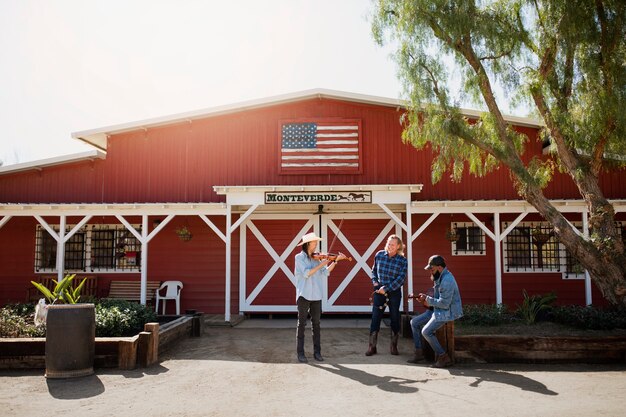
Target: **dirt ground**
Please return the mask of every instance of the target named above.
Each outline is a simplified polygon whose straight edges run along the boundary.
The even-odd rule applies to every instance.
[[[323,363],[312,361],[310,337],[306,337],[309,364],[298,364],[295,358],[295,328],[206,328],[203,337],[181,341],[175,348],[163,354],[161,362],[149,368],[126,371],[99,369],[94,376],[68,380],[45,380],[42,371],[5,371],[0,374],[0,415],[5,416],[39,416],[50,415],[113,416],[139,415],[152,416],[398,416],[423,415],[466,416],[483,415],[514,416],[540,415],[561,416],[624,416],[624,394],[626,390],[626,365],[581,365],[459,364],[449,369],[432,369],[428,364],[410,365],[406,363],[412,348],[410,339],[400,339],[400,357],[388,354],[388,336],[380,336],[379,355],[364,357],[367,341],[367,329],[322,329]]]

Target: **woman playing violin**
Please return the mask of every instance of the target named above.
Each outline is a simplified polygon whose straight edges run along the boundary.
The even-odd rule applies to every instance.
[[[334,254],[324,254],[314,253],[318,242],[322,240],[312,232],[303,236],[301,242],[297,245],[301,246],[301,251],[295,257],[296,298],[298,313],[297,336],[297,357],[300,362],[306,363],[307,359],[304,353],[304,337],[307,315],[310,314],[311,318],[314,352],[314,358],[318,361],[323,361],[321,354],[320,321],[321,313],[321,302],[323,294],[323,280],[329,276],[339,260],[348,259],[342,253]]]

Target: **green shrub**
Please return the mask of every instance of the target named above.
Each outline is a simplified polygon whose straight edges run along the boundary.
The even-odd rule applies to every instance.
[[[524,288],[523,293],[524,298],[522,304],[518,306],[516,313],[520,316],[525,323],[529,325],[534,324],[537,320],[542,318],[541,314],[546,312],[550,307],[550,306],[557,298],[553,292],[543,295],[535,295],[529,296]]]
[[[495,326],[508,323],[514,320],[513,315],[509,313],[507,306],[503,304],[478,304],[474,305],[463,305],[463,317],[459,320],[462,324],[484,326]]]
[[[34,323],[32,313],[29,313],[25,310],[18,309],[17,311],[10,306],[0,309],[0,337],[4,338],[23,337],[45,337],[45,326],[35,326]]]
[[[96,319],[96,337],[132,336],[142,331],[145,323],[157,321],[156,313],[150,308],[137,303],[122,300],[112,299],[101,299],[95,307]]]
[[[553,307],[550,313],[550,319],[557,323],[581,329],[592,330],[599,330],[626,329],[626,309],[622,308],[610,308],[600,309],[589,306],[588,307],[572,305],[568,306]]]
[[[143,330],[145,323],[154,322],[158,319],[153,309],[136,303],[123,300],[103,299],[95,302],[96,337],[115,337],[132,336]],[[13,304],[0,308],[0,337],[45,337],[46,326],[34,326],[34,304]]]

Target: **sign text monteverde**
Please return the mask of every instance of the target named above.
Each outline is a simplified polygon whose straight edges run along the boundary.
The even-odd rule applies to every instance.
[[[347,191],[345,192],[302,192],[298,193],[290,192],[265,192],[265,204],[281,204],[316,203],[372,203],[371,191]]]

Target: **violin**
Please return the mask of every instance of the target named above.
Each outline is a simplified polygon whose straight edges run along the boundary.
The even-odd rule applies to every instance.
[[[326,260],[333,261],[337,262],[339,254],[333,253],[320,253],[316,252],[311,255],[312,259],[321,260]],[[348,257],[344,259],[339,259],[341,260],[345,260],[352,261],[352,257]]]

